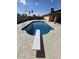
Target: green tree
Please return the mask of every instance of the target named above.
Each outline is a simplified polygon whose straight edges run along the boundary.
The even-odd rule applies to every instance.
[[[30,11],[33,13],[33,10]]]
[[[26,16],[27,18],[27,14],[22,14],[22,16]]]
[[[51,13],[55,12],[54,11],[54,8],[51,8]]]
[[[20,16],[19,12],[18,14],[17,12],[17,16]]]

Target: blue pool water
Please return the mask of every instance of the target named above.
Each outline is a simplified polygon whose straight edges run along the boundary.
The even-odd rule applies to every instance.
[[[21,29],[24,30],[29,34],[31,35],[35,35],[36,29],[40,29],[41,36],[42,35],[46,34],[51,30],[52,30],[54,29],[49,26],[49,25],[42,21],[35,21],[31,23],[23,28]]]

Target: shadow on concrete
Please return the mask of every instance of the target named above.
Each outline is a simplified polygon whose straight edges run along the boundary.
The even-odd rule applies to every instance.
[[[41,50],[36,51],[36,57],[39,58],[45,58],[45,53],[43,40],[42,34],[41,36],[40,42],[41,46],[40,44]]]

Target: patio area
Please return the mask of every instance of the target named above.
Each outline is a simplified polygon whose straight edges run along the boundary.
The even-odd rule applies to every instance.
[[[32,21],[28,21],[17,25],[17,59],[41,59],[39,58],[44,59],[61,59],[61,55],[60,57],[61,53],[61,25],[57,23],[55,24],[52,22],[44,22],[46,23],[50,26],[54,28],[54,30],[52,30],[48,33],[42,36],[41,39],[41,46],[42,44],[41,49],[42,47],[41,51],[36,51],[32,50],[33,40],[34,42],[34,36],[30,35],[27,33],[25,32],[27,31],[22,31],[21,29],[33,21],[37,21],[35,20],[30,20]]]

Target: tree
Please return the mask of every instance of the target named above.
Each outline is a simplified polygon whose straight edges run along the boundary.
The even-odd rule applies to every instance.
[[[54,11],[54,8],[51,8],[51,13],[55,12]]]
[[[33,10],[30,11],[33,13]]]
[[[18,14],[17,12],[17,16],[20,16],[19,12]]]
[[[33,17],[36,17],[35,13],[34,15],[33,13]]]
[[[27,14],[22,14],[22,16],[26,16],[27,18]]]
[[[29,15],[31,13],[29,10]]]

